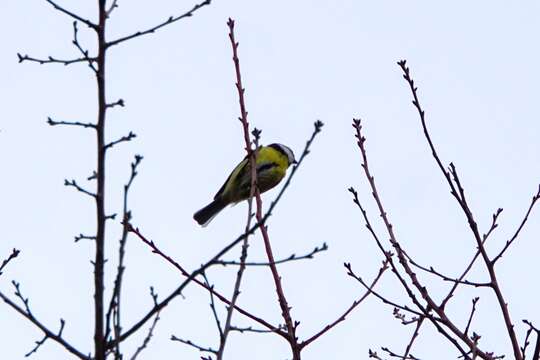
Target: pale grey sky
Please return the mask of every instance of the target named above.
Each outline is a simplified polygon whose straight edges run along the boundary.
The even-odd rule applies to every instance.
[[[429,153],[409,90],[395,61],[406,58],[416,81],[432,135],[445,162],[455,162],[482,230],[487,231],[494,209],[505,208],[488,249],[492,254],[499,250],[520,221],[540,180],[539,63],[540,4],[536,1],[436,1],[215,1],[194,17],[111,50],[107,69],[109,99],[124,98],[127,107],[109,111],[108,136],[112,140],[133,130],[139,137],[113,150],[108,159],[108,212],[120,212],[122,191],[134,153],[145,155],[130,198],[136,226],[188,269],[195,269],[240,233],[244,227],[246,205],[229,208],[202,230],[192,219],[193,212],[206,204],[244,153],[226,19],[236,18],[236,32],[250,122],[262,131],[263,143],[282,142],[300,153],[316,119],[327,124],[268,225],[276,257],[305,253],[326,241],[330,249],[308,261],[279,266],[294,319],[302,321],[297,333],[303,340],[340,315],[364,290],[344,273],[343,262],[351,262],[358,273],[369,279],[377,272],[381,256],[365,228],[346,188],[356,186],[374,222],[379,221],[363,175],[351,125],[352,117],[363,118],[370,164],[400,242],[421,262],[457,276],[476,249],[467,224]],[[93,133],[79,129],[48,127],[47,115],[59,120],[94,121],[96,111],[95,84],[87,66],[18,64],[16,53],[67,58],[79,55],[72,45],[72,21],[41,0],[1,2],[3,42],[0,59],[2,111],[0,153],[3,174],[0,184],[1,260],[15,246],[23,251],[0,278],[0,290],[12,294],[11,279],[19,280],[36,316],[54,329],[62,316],[66,321],[65,336],[85,353],[92,349],[92,243],[73,243],[73,236],[94,229],[94,204],[62,183],[65,178],[83,181],[93,170],[95,158]],[[368,348],[387,346],[402,353],[413,330],[393,319],[391,308],[371,297],[343,323],[305,350],[304,359],[366,359]],[[199,359],[199,352],[169,340],[171,334],[216,348],[218,339],[205,291],[192,285],[164,311],[150,346],[141,356],[147,359]],[[524,317],[540,325],[538,311],[537,260],[540,215],[535,211],[522,235],[497,268],[520,339],[525,334]],[[147,312],[152,303],[147,289],[152,284],[163,297],[179,282],[179,274],[136,239],[129,238],[124,302],[125,327]],[[481,296],[473,328],[482,335],[483,348],[510,356],[511,349],[492,294],[485,290],[461,289],[447,310],[465,326],[472,296]],[[192,1],[120,1],[109,23],[109,38],[141,30],[192,7]],[[34,326],[6,306],[0,306],[2,359],[21,359],[43,335]],[[275,323],[281,319],[269,270],[248,269],[239,304]],[[275,335],[231,335],[226,359],[284,359],[289,357],[287,344]],[[412,351],[420,358],[454,359],[458,353],[428,325]],[[108,224],[108,288],[110,292],[120,226],[118,221]],[[214,268],[208,276],[223,293],[231,294],[236,268]],[[405,294],[388,272],[377,289],[400,303],[408,302]],[[40,359],[70,358],[61,347],[49,340],[33,358]],[[87,17],[95,18],[96,1],[74,5],[64,4]],[[259,234],[251,240],[249,259],[265,259]],[[443,295],[448,286],[422,274],[433,293]],[[95,44],[89,30],[80,25],[81,40],[92,50]],[[488,278],[480,265],[472,277],[480,282]],[[126,344],[126,349],[136,349],[144,333]],[[241,326],[253,324],[236,313],[235,322]],[[277,191],[264,195],[267,206]],[[226,258],[237,258],[238,250]]]

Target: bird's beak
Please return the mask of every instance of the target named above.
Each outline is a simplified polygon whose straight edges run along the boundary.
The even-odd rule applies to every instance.
[[[293,160],[292,163],[293,164],[298,164],[298,161],[297,160]]]

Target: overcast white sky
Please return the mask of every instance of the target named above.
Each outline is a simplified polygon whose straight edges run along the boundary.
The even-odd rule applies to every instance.
[[[504,207],[499,226],[487,248],[494,255],[518,225],[540,180],[539,63],[540,3],[536,1],[408,1],[215,1],[194,17],[111,50],[107,67],[109,100],[125,99],[127,108],[110,110],[107,129],[110,141],[133,130],[138,138],[111,151],[108,160],[108,212],[120,212],[122,191],[134,153],[145,155],[130,200],[135,225],[187,268],[194,270],[244,229],[246,205],[227,209],[204,230],[197,226],[191,215],[210,199],[244,152],[226,21],[229,16],[237,20],[236,30],[250,122],[262,130],[263,143],[282,142],[300,153],[316,119],[327,124],[268,225],[276,258],[305,253],[326,241],[330,249],[308,261],[279,266],[294,319],[302,321],[297,334],[303,340],[334,319],[364,290],[345,275],[342,262],[351,262],[358,273],[370,280],[383,258],[369,236],[346,188],[356,186],[374,221],[378,220],[361,168],[351,125],[352,117],[362,117],[371,165],[385,205],[403,246],[421,262],[456,276],[476,249],[464,218],[431,158],[409,92],[395,61],[406,58],[417,83],[432,134],[444,161],[456,163],[481,229],[486,232],[494,209]],[[62,316],[66,321],[65,337],[85,353],[92,351],[92,243],[73,243],[73,235],[94,230],[94,203],[63,184],[64,177],[84,183],[95,167],[94,134],[81,129],[47,127],[47,115],[59,120],[94,121],[96,112],[95,83],[87,66],[17,64],[16,52],[69,58],[78,55],[72,44],[72,21],[42,0],[0,3],[2,43],[0,60],[2,112],[0,126],[0,195],[1,259],[15,246],[23,251],[0,278],[0,290],[12,294],[11,279],[19,280],[36,316],[54,329]],[[368,348],[387,346],[402,353],[413,330],[392,318],[392,309],[371,297],[339,326],[305,350],[304,359],[367,359]],[[194,349],[169,340],[171,334],[217,348],[218,338],[205,291],[192,285],[164,311],[153,340],[142,359],[200,358]],[[520,339],[526,331],[520,319],[527,318],[539,325],[537,260],[540,215],[535,211],[521,237],[497,268]],[[125,328],[151,308],[150,284],[164,297],[179,283],[179,274],[136,239],[129,238],[124,303]],[[481,296],[473,329],[482,335],[483,349],[512,355],[492,294],[485,290],[461,289],[447,310],[464,327],[473,296]],[[108,39],[143,29],[192,7],[191,1],[121,1],[109,24]],[[276,324],[281,318],[269,269],[249,268],[238,304]],[[43,336],[34,326],[3,304],[0,308],[0,358],[19,359]],[[227,346],[227,359],[288,359],[288,345],[275,335],[232,335]],[[428,325],[412,351],[418,358],[454,359],[458,353]],[[119,221],[108,223],[107,290],[111,291],[120,226]],[[208,276],[223,293],[231,294],[236,268],[214,268]],[[406,295],[388,272],[378,290],[400,303],[407,303]],[[70,358],[60,346],[50,341],[33,357],[40,359]],[[96,18],[96,0],[74,5],[62,3],[86,17]],[[250,260],[265,259],[259,234],[251,240]],[[432,292],[441,297],[449,287],[421,274]],[[90,49],[96,48],[91,32],[80,25],[81,39]],[[138,347],[144,333],[125,344],[126,350]],[[486,280],[486,272],[479,265],[471,279]],[[236,314],[234,323],[244,326],[253,324]],[[265,194],[266,205],[278,191]],[[226,258],[237,258],[239,249]]]

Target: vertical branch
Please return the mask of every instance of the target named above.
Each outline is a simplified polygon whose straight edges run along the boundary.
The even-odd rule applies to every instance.
[[[106,0],[99,0],[99,22],[97,31],[98,41],[97,71],[96,76],[98,96],[97,143],[97,164],[96,177],[97,183],[96,204],[97,222],[96,243],[94,267],[94,282],[95,290],[94,299],[95,325],[94,336],[95,360],[105,360],[106,354],[106,343],[104,335],[104,309],[103,305],[104,293],[104,285],[105,231],[106,220],[105,207],[105,160],[106,156],[105,139],[105,125],[107,106],[106,106],[105,83],[106,40],[105,35],[107,15]]]
[[[477,246],[490,278],[490,286],[494,292],[503,317],[504,321],[514,354],[515,360],[522,360],[523,358],[506,301],[498,282],[493,262],[489,257],[486,250],[475,219],[466,199],[464,189],[461,183],[456,169],[454,164],[450,163],[449,171],[445,169],[432,141],[425,120],[425,113],[420,104],[413,78],[411,77],[409,68],[406,65],[406,60],[402,60],[397,63],[403,71],[403,77],[409,85],[413,98],[413,104],[416,108],[419,114],[424,134],[432,152],[432,155],[450,187],[451,193],[455,198],[463,211],[474,237]],[[533,197],[532,207],[535,201]]]
[[[300,354],[301,348],[298,343],[295,332],[297,323],[293,324],[288,304],[282,288],[281,279],[277,270],[266,225],[263,225],[262,202],[259,189],[255,186],[256,212],[256,218],[263,238],[266,252],[274,281],[282,314],[287,330],[288,339],[293,355],[293,360],[300,360]],[[234,35],[234,21],[230,18],[227,24],[230,30],[229,35],[233,51],[233,59],[235,66],[237,81],[236,85],[238,90],[241,113],[240,121],[242,122],[246,149],[250,158],[250,162],[252,178],[256,177],[255,159],[255,155],[251,147],[251,143],[249,133],[249,124],[247,118],[247,112],[245,108],[244,94],[245,90],[242,85],[239,60],[237,54],[238,43],[236,41]]]

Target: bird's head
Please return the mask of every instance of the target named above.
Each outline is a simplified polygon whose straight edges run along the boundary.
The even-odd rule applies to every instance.
[[[295,159],[293,151],[288,147],[282,144],[276,143],[272,144],[268,146],[273,148],[287,157],[288,161],[288,165],[295,164],[297,163],[296,159]]]

